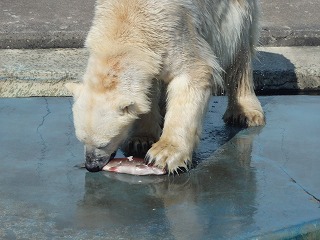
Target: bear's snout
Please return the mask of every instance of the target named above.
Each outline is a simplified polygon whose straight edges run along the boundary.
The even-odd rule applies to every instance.
[[[102,156],[95,156],[97,155],[93,152],[86,152],[86,160],[85,165],[86,169],[90,172],[96,172],[101,171],[106,164],[112,159],[113,159],[116,153],[117,152],[112,153],[111,156],[106,156],[100,157]]]
[[[110,159],[105,157],[97,158],[92,154],[87,154],[86,156],[86,160],[85,165],[86,169],[91,172],[96,172],[101,171],[104,166],[108,163],[109,160]]]

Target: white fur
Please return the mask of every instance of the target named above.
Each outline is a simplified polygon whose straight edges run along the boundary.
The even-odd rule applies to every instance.
[[[123,149],[131,153],[139,152],[139,144],[146,145],[156,142],[147,153],[149,160],[159,167],[167,167],[169,172],[175,171],[180,167],[186,167],[191,161],[191,155],[200,137],[202,120],[210,95],[224,86],[229,97],[228,109],[224,117],[226,123],[253,126],[265,124],[262,108],[253,91],[251,59],[258,37],[258,15],[259,11],[256,0],[98,0],[93,24],[87,38],[86,45],[90,51],[90,57],[83,83],[79,86],[68,86],[75,94],[75,103],[73,109],[77,136],[90,150],[105,145],[104,151],[107,157],[124,142]],[[161,97],[159,80],[167,87],[167,103],[162,136],[160,128],[162,124],[158,102]]]

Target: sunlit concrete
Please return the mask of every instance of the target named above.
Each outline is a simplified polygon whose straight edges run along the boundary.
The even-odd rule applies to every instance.
[[[65,82],[76,82],[81,81],[87,64],[88,51],[85,49],[0,49],[0,97],[22,97],[45,96],[68,96],[71,94],[64,88]],[[316,91],[320,90],[320,47],[262,47],[258,49],[256,58],[254,59],[253,70],[255,89],[260,92],[266,92],[283,90],[292,91]]]
[[[95,0],[41,0],[25,2],[25,0],[1,0],[0,5],[0,48],[58,48],[83,47],[86,35],[89,30],[93,17]],[[320,25],[318,20],[320,17],[320,6],[318,1],[296,0],[260,0],[262,13],[261,21],[262,31],[260,42],[265,46],[317,46],[320,42]]]

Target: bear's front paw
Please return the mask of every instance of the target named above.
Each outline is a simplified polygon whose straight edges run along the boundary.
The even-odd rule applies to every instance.
[[[178,170],[184,169],[187,170],[191,162],[191,152],[180,148],[179,146],[163,140],[159,140],[159,141],[152,145],[151,149],[147,153],[146,160],[147,158],[147,163],[153,165],[162,169],[166,169],[169,174],[174,173],[178,173]]]

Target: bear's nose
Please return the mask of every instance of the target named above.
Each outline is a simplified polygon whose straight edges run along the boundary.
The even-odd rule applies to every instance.
[[[102,169],[105,165],[104,163],[103,165],[98,162],[87,162],[86,160],[85,167],[89,172],[97,172],[102,170]]]
[[[96,172],[101,171],[106,164],[112,159],[115,157],[116,153],[115,151],[114,153],[112,153],[110,157],[98,157],[93,153],[87,153],[86,156],[86,160],[85,165],[86,169],[90,172]]]
[[[85,166],[88,171],[92,172],[96,172],[101,171],[104,166],[106,165],[109,160],[109,158],[103,157],[96,157],[94,154],[90,153],[91,154],[86,154],[86,159]]]

